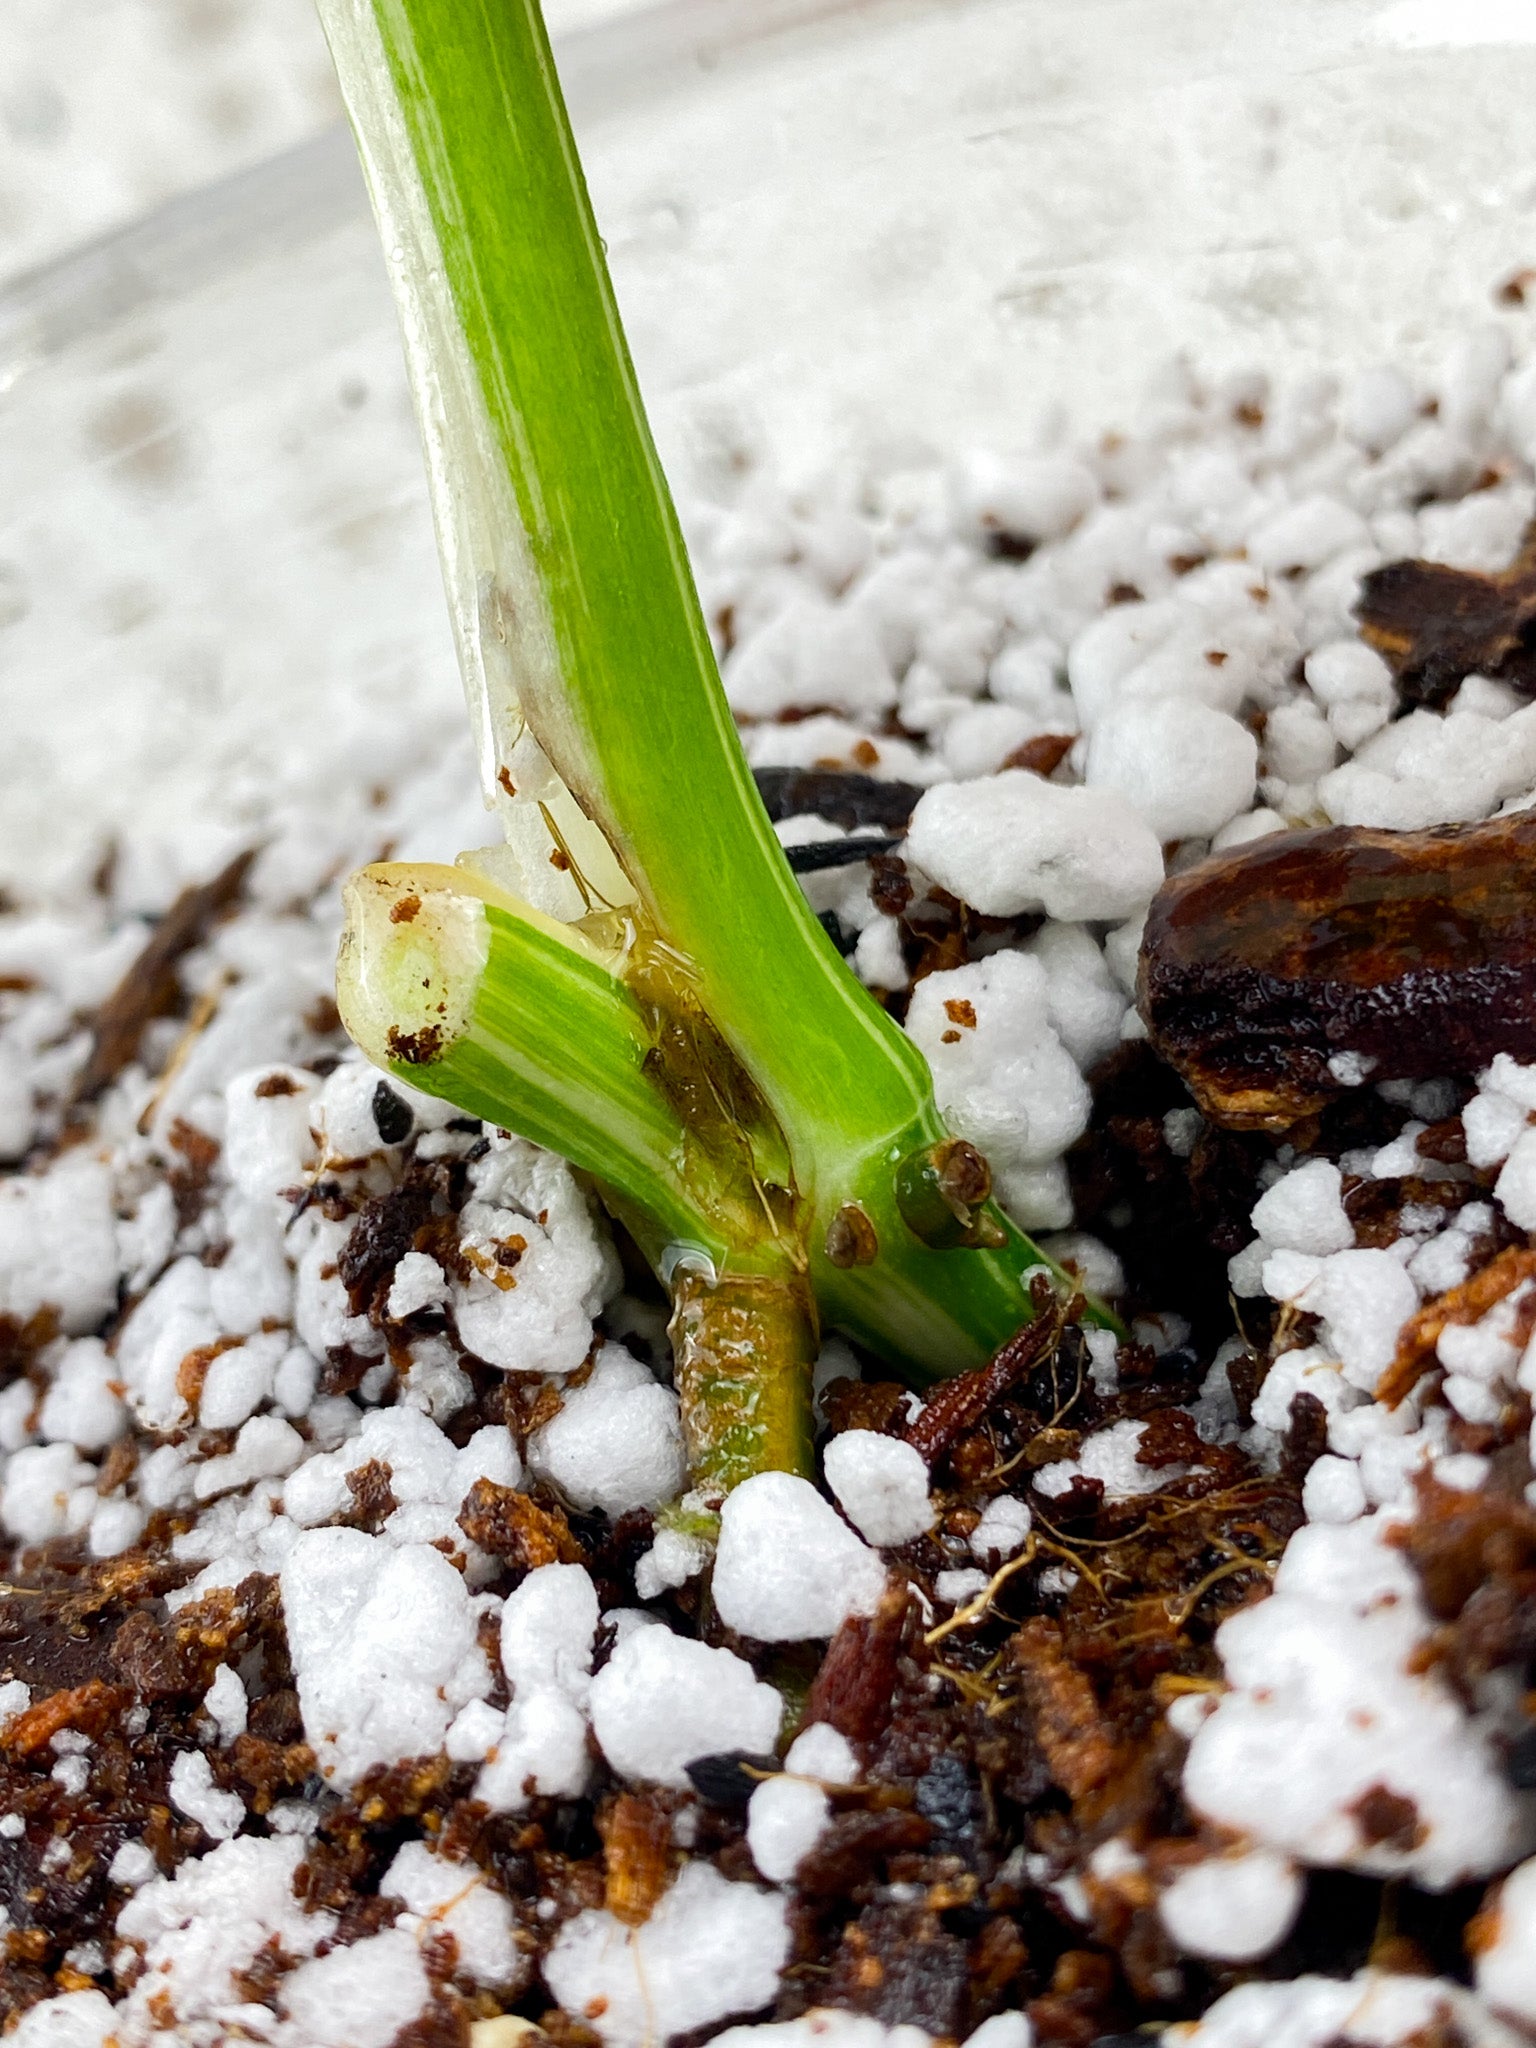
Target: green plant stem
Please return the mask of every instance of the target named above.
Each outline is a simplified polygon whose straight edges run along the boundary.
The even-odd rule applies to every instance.
[[[724,1492],[759,1470],[778,1469],[809,1476],[815,1467],[810,1427],[812,1370],[817,1349],[815,1309],[803,1275],[768,1276],[732,1273],[716,1278],[683,1269],[676,1275],[671,1329],[675,1373],[694,1483]]]
[[[673,505],[650,434],[536,0],[320,0],[390,260],[421,417],[449,592],[489,799],[499,808],[508,843],[501,870],[511,894],[564,918],[608,921],[652,1034],[649,1075],[732,1195],[720,1270],[807,1269],[821,1313],[920,1378],[973,1368],[1031,1314],[1023,1275],[1042,1255],[989,1204],[983,1241],[938,1250],[908,1227],[894,1197],[897,1165],[947,1138],[922,1055],[846,969],[790,873],[752,782],[720,682]],[[565,1099],[568,1136],[544,1112],[567,1040],[557,1014],[501,989],[511,964],[495,954],[473,1008],[511,1058],[544,1074],[542,1097],[522,1072],[513,1122],[617,1186]],[[750,1103],[742,1161],[731,1167],[718,1133],[695,1130],[667,1048],[686,1039],[674,1017],[698,1019],[697,1039],[719,1038],[725,1097]],[[863,1211],[875,1249],[868,1264],[830,1260],[824,1247],[852,1203]],[[650,1214],[653,1241],[680,1225],[659,1160],[643,1191],[619,1195]],[[654,960],[670,961],[675,983],[658,1008],[648,993]],[[496,1093],[485,1061],[473,1077],[476,1102]],[[620,1123],[646,1123],[632,1087]],[[456,1060],[441,1092],[472,1083]]]

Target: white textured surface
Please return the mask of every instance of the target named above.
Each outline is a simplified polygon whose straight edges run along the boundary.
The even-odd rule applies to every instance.
[[[1245,1962],[1273,1950],[1289,1931],[1305,1895],[1302,1875],[1288,1859],[1261,1848],[1225,1858],[1210,1858],[1179,1873],[1158,1902],[1164,1928],[1184,1953]]]
[[[478,1982],[493,1985],[515,1985],[526,1973],[515,1942],[510,1903],[485,1883],[483,1873],[475,1866],[436,1855],[425,1842],[408,1842],[400,1848],[380,1883],[380,1896],[402,1900],[409,1916],[398,1924],[416,1936],[439,1927],[457,1941],[459,1966]]]
[[[726,1882],[709,1864],[688,1864],[641,1929],[629,1929],[604,1909],[589,1909],[566,1922],[545,1961],[545,1977],[556,1996],[569,2011],[587,2014],[608,2048],[635,2048],[764,2005],[772,1998],[791,1944],[783,1900],[751,1885]]]
[[[830,1799],[820,1786],[790,1775],[767,1779],[752,1793],[748,1808],[747,1843],[759,1873],[772,1883],[791,1881],[801,1860],[810,1851],[830,1814]]]
[[[384,2048],[427,2006],[431,1989],[418,1945],[410,1933],[395,1927],[300,1965],[284,1982],[280,2001],[299,2039],[309,2048]]]
[[[783,1472],[758,1473],[738,1486],[724,1503],[713,1581],[714,1603],[727,1626],[761,1643],[831,1636],[848,1615],[873,1613],[886,1581],[885,1567],[808,1481]]]
[[[1430,1626],[1413,1573],[1389,1540],[1394,1520],[1385,1514],[1343,1526],[1311,1524],[1293,1536],[1277,1572],[1272,1597],[1224,1621],[1216,1638],[1229,1688],[1194,1736],[1184,1772],[1185,1796],[1202,1815],[1297,1860],[1384,1875],[1407,1875],[1432,1891],[1501,1869],[1532,1844],[1536,1821],[1532,1801],[1511,1792],[1498,1767],[1493,1716],[1469,1715],[1439,1674],[1415,1669],[1414,1655]],[[1378,1787],[1412,1806],[1416,1837],[1411,1848],[1373,1839],[1361,1816],[1360,1801]]]
[[[685,1766],[698,1757],[738,1749],[759,1755],[771,1751],[779,1729],[783,1703],[773,1688],[759,1681],[748,1663],[730,1651],[680,1637],[664,1626],[642,1627],[624,1639],[591,1684],[591,1707],[594,1735],[611,1765],[624,1775],[685,1790],[689,1785]]]
[[[854,1429],[841,1433],[828,1445],[825,1455],[825,1478],[841,1508],[870,1545],[897,1545],[915,1538],[931,1526],[936,1516],[929,1498],[927,1467],[915,1447],[871,1431]]]
[[[438,1748],[457,1709],[489,1690],[490,1677],[475,1639],[476,1615],[457,1573],[441,1552],[425,1544],[396,1549],[355,1529],[329,1528],[305,1532],[295,1542],[282,1583],[289,1644],[306,1731],[326,1776],[347,1785],[372,1765]]]
[[[1245,1984],[1219,1998],[1197,2025],[1170,2029],[1167,2039],[1183,2048],[1330,2048],[1342,2039],[1359,2048],[1412,2048],[1442,2028],[1469,2048],[1519,2048],[1518,2037],[1461,1987],[1444,1979],[1393,1975],[1366,1969],[1347,1981],[1307,1976],[1285,1982]]]
[[[151,1876],[120,1911],[117,1932],[121,1938],[141,1945],[146,1967],[126,2005],[114,2014],[120,2033],[137,2042],[155,2029],[154,2013],[166,2009],[183,2029],[218,2022],[244,2001],[235,1981],[269,1941],[297,1960],[309,1956],[336,1928],[330,1912],[305,1913],[293,1890],[293,1877],[305,1851],[300,1840],[246,1838],[225,1843],[204,1857],[183,1861],[172,1878]]]

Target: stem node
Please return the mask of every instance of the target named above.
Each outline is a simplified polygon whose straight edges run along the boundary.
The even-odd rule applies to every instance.
[[[918,1239],[933,1250],[999,1248],[1009,1240],[999,1223],[985,1211],[993,1187],[990,1167],[984,1156],[965,1139],[948,1138],[912,1151],[898,1162],[894,1177],[896,1204],[907,1226]]]
[[[836,1210],[828,1227],[825,1240],[825,1254],[830,1264],[840,1270],[872,1265],[879,1255],[879,1242],[875,1227],[864,1208],[858,1202],[846,1202]]]

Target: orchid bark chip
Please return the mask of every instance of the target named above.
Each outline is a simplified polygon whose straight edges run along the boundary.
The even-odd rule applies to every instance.
[[[1393,561],[1364,575],[1355,612],[1365,640],[1389,663],[1403,698],[1410,703],[1441,709],[1471,674],[1506,682],[1526,696],[1536,693],[1536,529],[1528,529],[1515,560],[1505,569],[1485,574],[1418,559]]]
[[[1536,1057],[1536,920],[1528,880],[1536,843],[1536,813],[1524,811],[1473,825],[1412,833],[1343,826],[1280,833],[1200,862],[1164,883],[1149,912],[1141,951],[1138,1000],[1154,1046],[1185,1081],[1203,1110],[1230,1128],[1284,1130],[1355,1085],[1478,1069],[1500,1051],[1524,1062]]]

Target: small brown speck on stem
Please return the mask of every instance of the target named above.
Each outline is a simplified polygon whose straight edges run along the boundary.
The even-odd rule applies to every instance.
[[[858,1203],[851,1202],[842,1204],[834,1215],[828,1228],[825,1244],[826,1255],[830,1263],[841,1270],[874,1264],[879,1252],[878,1238],[872,1220]]]

